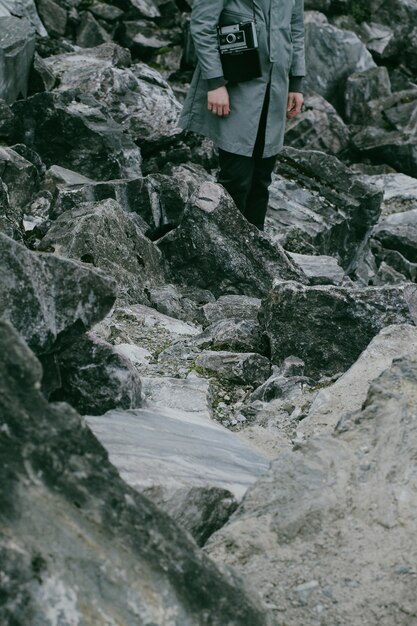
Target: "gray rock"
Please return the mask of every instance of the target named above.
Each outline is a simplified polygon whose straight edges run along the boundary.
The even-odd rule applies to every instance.
[[[30,66],[31,66],[35,48],[35,31],[28,21],[23,18],[11,17],[1,17],[0,28],[0,97],[8,104],[12,104],[18,97],[26,97]]]
[[[189,376],[185,379],[171,378],[166,376],[160,377],[142,377],[142,391],[144,401],[149,405],[154,407],[158,406],[170,409],[177,409],[191,413],[207,413],[210,407],[209,403],[210,389],[209,381],[195,374]]]
[[[200,336],[196,338],[195,343],[198,347],[206,349],[231,351],[242,352],[254,352],[265,355],[267,354],[268,350],[267,342],[263,336],[259,323],[254,320],[223,319],[207,327]]]
[[[176,125],[180,107],[169,85],[157,71],[139,63],[128,68],[129,63],[124,58],[127,53],[114,43],[109,43],[87,50],[79,50],[73,53],[49,57],[46,61],[48,68],[59,82],[58,91],[65,92],[76,89],[95,98],[101,103],[105,103],[114,120],[122,125],[132,138],[140,144],[166,141],[180,132]]]
[[[63,624],[78,623],[118,623],[122,626],[153,624],[163,626],[167,624],[197,626],[205,622],[213,626],[272,626],[273,620],[260,601],[231,570],[220,570],[170,518],[147,499],[125,484],[109,460],[106,452],[77,413],[68,404],[48,404],[39,391],[41,371],[39,363],[9,325],[1,321],[0,326],[0,406],[2,421],[0,436],[1,474],[1,591],[3,599],[0,609],[0,623],[45,624],[56,618]]]
[[[335,256],[345,271],[350,273],[355,270],[358,245],[362,242],[368,230],[379,218],[382,193],[378,188],[364,183],[359,176],[355,174],[335,157],[318,151],[300,150],[285,148],[278,157],[276,172],[280,177],[272,182],[268,214],[267,229],[286,250],[297,253]]]
[[[317,95],[306,95],[302,112],[291,120],[287,120],[285,139],[285,144],[297,148],[307,148],[317,150],[337,155],[348,147],[350,138],[350,133],[348,128],[333,106],[321,96]]]
[[[345,98],[345,115],[348,121],[353,124],[365,124],[369,123],[369,111],[368,102],[391,95],[391,86],[388,71],[385,67],[376,67],[364,71],[351,74],[348,78],[346,83]]]
[[[122,18],[124,13],[121,9],[111,4],[107,4],[103,2],[98,1],[94,1],[88,8],[91,13],[97,18],[110,22],[116,22]]]
[[[35,30],[36,30],[37,34],[43,37],[47,36],[47,32],[40,20],[34,0],[0,0],[0,15],[3,19],[4,16],[14,16],[27,19]]]
[[[372,237],[378,241],[384,248],[397,251],[409,261],[413,263],[417,263],[417,208],[412,210],[394,214],[387,216],[376,225],[372,231]]]
[[[39,249],[49,251],[90,264],[103,270],[117,281],[119,302],[132,303],[147,303],[146,289],[151,285],[159,284],[164,281],[164,274],[160,251],[156,246],[145,237],[136,225],[130,214],[126,213],[116,201],[108,199],[100,203],[87,203],[64,213],[55,221],[39,245]]]
[[[121,44],[132,51],[132,53],[136,58],[147,61],[151,58],[152,53],[164,48],[169,47],[171,43],[172,33],[167,31],[163,31],[157,24],[147,20],[137,20],[133,21],[124,21],[123,35],[121,38]]]
[[[309,90],[319,94],[339,109],[341,104],[340,100],[345,81],[350,74],[376,66],[371,55],[359,38],[353,32],[339,29],[328,23],[324,23],[322,15],[319,20],[307,13],[305,33],[307,72],[306,85]]]
[[[203,546],[211,535],[224,525],[238,506],[237,501],[230,491],[216,487],[203,487],[196,486],[189,488],[185,487],[174,490],[161,487],[155,487],[143,490],[144,495],[150,499],[159,507],[170,515],[178,524],[181,528],[189,532],[199,546]]]
[[[16,140],[24,142],[38,152],[47,166],[58,165],[74,170],[95,180],[122,178],[135,178],[141,175],[141,159],[140,150],[124,132],[122,126],[113,120],[106,108],[91,96],[71,93],[57,93],[38,93],[27,99],[15,103],[12,108],[16,118]],[[54,137],[59,137],[59,142],[51,141],[51,132]]]
[[[61,380],[61,386],[53,394],[50,399],[68,402],[81,414],[101,415],[111,409],[133,409],[142,405],[141,382],[138,372],[126,357],[117,353],[112,345],[96,337],[91,332],[75,341],[70,347],[60,353],[57,359]]]
[[[267,358],[256,353],[239,353],[219,350],[215,351],[209,351],[207,350],[198,355],[195,361],[195,366],[207,376],[214,376],[220,379],[240,384],[258,386],[269,377],[271,366]]]
[[[396,56],[400,47],[400,42],[395,32],[391,27],[373,22],[361,22],[361,39],[364,41],[367,48],[371,53],[375,59],[382,60],[389,59]]]
[[[149,288],[148,297],[152,307],[164,314],[179,319],[199,324],[203,323],[205,319],[202,307],[206,304],[215,300],[213,294],[207,290],[187,288],[181,288],[175,285],[170,284],[160,287]]]
[[[399,359],[371,385],[365,404],[343,428],[346,432],[336,438],[331,436],[315,437],[291,451],[284,452],[272,463],[271,470],[257,481],[226,526],[211,537],[205,550],[218,560],[235,566],[242,574],[250,577],[279,616],[279,622],[292,626],[315,626],[319,623],[379,626],[394,624],[409,626],[416,612],[415,581],[417,552],[415,544],[417,502],[414,476],[410,476],[417,434],[415,415],[417,407],[417,362],[414,357]]]
[[[11,109],[4,100],[0,98],[0,140],[8,140],[12,137],[14,122],[14,116]]]
[[[15,213],[22,215],[26,206],[32,199],[39,186],[39,178],[37,169],[34,165],[12,149],[7,147],[3,148],[0,147],[0,179],[6,184],[10,205]]]
[[[250,401],[253,402],[259,400],[265,402],[269,402],[278,398],[285,400],[291,400],[292,397],[300,395],[305,387],[311,383],[309,378],[302,376],[293,376],[273,375],[256,389],[253,392],[250,397]]]
[[[365,157],[379,161],[383,160],[398,171],[413,177],[417,177],[417,133],[409,134],[395,130],[386,130],[373,126],[362,129],[351,138],[354,145],[361,153]]]
[[[367,182],[369,182],[379,187],[383,192],[381,218],[393,214],[417,208],[417,182],[416,178],[402,174],[390,173],[392,174],[370,175],[363,175],[362,178]]]
[[[83,48],[92,48],[101,44],[111,41],[111,36],[99,23],[89,11],[85,11],[82,15],[77,32],[76,41],[77,45]]]
[[[307,416],[300,424],[298,430],[307,436],[330,433],[337,425],[344,415],[357,411],[361,408],[367,397],[371,383],[379,377],[382,372],[389,368],[394,360],[415,354],[417,347],[417,327],[408,325],[392,325],[382,329],[372,340],[352,366],[333,384],[320,390],[312,404]]]
[[[38,10],[48,33],[51,36],[61,36],[65,35],[67,23],[67,11],[58,3],[53,0],[37,0]]]
[[[104,316],[111,308],[115,299],[115,283],[101,272],[72,261],[51,255],[31,252],[26,248],[0,233],[0,256],[3,275],[0,285],[0,316],[10,321],[37,355],[52,353],[63,348]]]
[[[211,290],[217,297],[226,293],[237,293],[258,297],[264,295],[268,290],[274,277],[292,277],[303,281],[303,274],[287,256],[279,244],[274,244],[269,237],[259,231],[242,216],[225,190],[219,184],[203,183],[184,214],[178,227],[158,241],[158,245],[168,263],[173,280]]]
[[[158,6],[159,3],[152,0],[128,0],[127,4],[137,13],[139,17],[150,18],[156,18],[161,16]]]
[[[260,321],[270,342],[272,362],[278,363],[291,354],[305,360],[305,374],[317,379],[321,374],[330,375],[345,371],[358,357],[370,341],[382,328],[391,324],[410,323],[417,323],[417,286],[410,284],[381,287],[352,288],[332,286],[305,286],[292,281],[281,283],[277,282],[264,302],[260,315]]]
[[[345,272],[340,266],[334,257],[322,255],[304,255],[290,252],[289,254],[298,266],[301,267],[306,276],[308,277],[310,284],[331,284],[338,285],[342,284],[345,276]]]
[[[49,191],[54,194],[58,188],[65,187],[81,186],[95,183],[91,179],[69,169],[57,165],[53,165],[46,171],[42,185],[42,188]]]
[[[261,299],[242,295],[232,295],[221,296],[214,302],[210,302],[203,306],[204,315],[209,324],[223,320],[233,318],[241,320],[256,320],[261,306]]]
[[[379,126],[382,130],[402,131],[407,136],[411,135],[415,137],[417,134],[417,89],[415,88],[400,91],[374,99],[368,103],[368,125]]]
[[[172,491],[186,487],[215,487],[227,490],[240,500],[250,485],[268,468],[269,462],[263,455],[253,451],[249,445],[238,438],[232,433],[209,418],[207,413],[185,412],[178,409],[170,409],[159,406],[149,406],[144,408],[127,411],[111,411],[100,417],[87,417],[87,422],[99,440],[109,452],[111,462],[115,465],[123,479],[130,485],[139,491],[159,486]]]

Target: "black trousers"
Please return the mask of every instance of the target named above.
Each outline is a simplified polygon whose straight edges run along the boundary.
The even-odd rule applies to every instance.
[[[232,197],[237,207],[250,223],[255,225],[258,229],[263,230],[266,212],[268,207],[269,193],[268,189],[272,178],[272,173],[276,160],[276,155],[262,159],[265,142],[265,136],[269,99],[269,84],[266,92],[255,144],[253,153],[251,157],[247,157],[235,154],[219,149],[219,172],[217,178],[218,182],[222,184]]]

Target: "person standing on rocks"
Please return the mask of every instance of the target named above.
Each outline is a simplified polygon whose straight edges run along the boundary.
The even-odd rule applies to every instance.
[[[303,101],[302,84],[305,73],[303,0],[209,0],[195,0],[191,18],[191,31],[198,61],[178,124],[181,128],[195,132],[211,139],[219,150],[219,167],[218,180],[231,195],[238,208],[251,223],[263,230],[269,195],[268,191],[277,154],[283,147],[286,117],[293,118],[300,112]],[[259,47],[260,67],[260,76],[240,83],[224,79],[216,26],[248,22],[254,18]]]

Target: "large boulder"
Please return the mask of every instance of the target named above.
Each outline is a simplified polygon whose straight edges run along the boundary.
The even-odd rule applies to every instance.
[[[106,106],[100,103],[92,96],[74,92],[59,93],[45,92],[17,102],[13,106],[13,111],[16,117],[16,141],[25,143],[38,152],[47,166],[58,165],[71,169],[96,180],[105,180],[117,178],[134,178],[141,175],[141,156],[140,151],[133,141],[124,131],[123,127],[111,117]]]
[[[370,126],[361,130],[353,136],[352,141],[356,149],[361,153],[363,157],[369,158],[379,163],[382,161],[389,164],[398,171],[413,177],[417,177],[417,133],[407,133],[397,130],[388,130],[374,126]]]
[[[295,118],[287,121],[285,139],[285,144],[297,148],[303,148],[307,147],[313,150],[320,150],[328,153],[337,155],[348,147],[350,135],[348,128],[342,119],[331,104],[325,100],[321,95],[316,94],[314,95],[307,95],[305,98],[303,109]]]
[[[353,124],[365,124],[369,123],[369,113],[368,102],[391,95],[391,85],[387,68],[385,67],[376,67],[364,71],[351,74],[347,79],[345,95],[345,115],[348,121]]]
[[[0,412],[3,420],[0,435],[1,473],[0,519],[2,528],[0,570],[1,605],[0,620],[2,624],[48,624],[57,617],[62,624],[118,623],[122,626],[154,624],[158,626],[174,625],[247,626],[273,626],[272,618],[260,601],[231,570],[221,573],[218,567],[199,550],[187,534],[166,514],[123,482],[104,449],[77,413],[66,404],[48,404],[39,391],[41,372],[40,364],[9,324],[0,321]]]
[[[393,360],[408,356],[412,356],[416,353],[417,345],[417,327],[403,323],[402,325],[391,325],[384,328],[374,337],[352,366],[333,384],[320,389],[311,406],[306,417],[299,423],[298,432],[309,436],[321,434],[330,434],[335,428],[340,420],[345,418],[353,412],[360,410],[366,399],[371,383],[384,371],[391,366]]]
[[[0,148],[0,179],[6,184],[10,204],[13,211],[22,215],[27,205],[31,200],[33,196],[38,189],[39,183],[39,177],[37,169],[33,164],[10,147]]]
[[[3,19],[4,16],[13,16],[27,19],[40,37],[46,37],[47,32],[40,19],[37,10],[36,4],[34,0],[0,0],[0,15]]]
[[[9,104],[14,102],[17,98],[26,96],[28,83],[29,73],[35,49],[35,30],[25,18],[21,18],[10,16],[2,16],[0,22],[0,98],[4,99]]]
[[[143,64],[137,64],[130,67],[130,59],[127,52],[115,44],[109,43],[91,49],[79,50],[77,52],[49,57],[44,61],[57,82],[56,91],[67,92],[75,89],[85,94],[90,94],[101,103],[105,103],[114,120],[120,124],[139,145],[163,143],[180,132],[176,125],[180,108],[171,88],[158,72]]]
[[[332,375],[345,371],[358,357],[371,340],[382,328],[391,324],[408,323],[417,323],[417,286],[410,284],[380,287],[359,288],[332,286],[307,286],[294,282],[277,282],[266,299],[260,312],[261,322],[271,346],[271,361],[279,363],[289,356],[294,355],[305,361],[305,374],[317,379],[322,375]]]
[[[376,223],[379,217],[382,192],[372,185],[367,184],[335,157],[318,151],[285,148],[278,157],[276,171],[279,177],[272,182],[268,214],[267,228],[287,251],[305,254],[331,255],[336,257],[345,271],[354,272],[358,246],[364,238],[369,228]]]
[[[35,253],[4,235],[0,234],[0,256],[3,275],[0,284],[0,316],[10,321],[37,355],[50,354],[62,349],[98,321],[102,319],[111,308],[115,300],[116,286],[114,282],[100,271],[50,254]]]
[[[307,71],[306,85],[307,89],[321,95],[338,109],[342,110],[342,96],[346,81],[350,74],[376,66],[371,55],[355,33],[340,29],[327,22],[326,17],[319,13],[319,19],[313,11],[312,14],[306,13],[306,23],[305,32]]]
[[[61,385],[49,398],[54,401],[59,400],[68,402],[81,414],[100,415],[111,409],[133,409],[142,405],[141,384],[139,374],[128,358],[117,352],[112,345],[98,338],[92,333],[87,333],[76,340],[56,357],[61,379]]]
[[[290,626],[316,626],[320,624],[348,624],[352,626],[411,626],[417,611],[415,579],[417,516],[417,488],[414,467],[417,442],[417,362],[414,356],[397,361],[372,384],[363,407],[339,427],[339,436],[313,437],[305,444],[283,452],[272,464],[270,471],[259,479],[225,527],[213,535],[205,550],[217,560],[231,564],[254,582],[274,609],[278,623]]]
[[[74,209],[65,212],[59,216],[40,243],[40,249],[54,252],[62,256],[88,263],[103,270],[117,281],[119,302],[148,303],[145,291],[152,285],[157,285],[163,282],[164,274],[160,250],[146,238],[136,224],[133,214],[127,213],[115,200],[109,199],[98,203],[85,203]]]
[[[191,201],[176,229],[158,241],[158,245],[168,263],[172,276],[183,281],[212,291],[217,297],[226,293],[233,294],[242,294],[259,297],[267,293],[274,277],[290,278],[304,280],[303,274],[289,258],[279,244],[274,244],[267,236],[260,232],[246,220],[236,208],[231,198],[221,186],[213,183],[203,183]]]

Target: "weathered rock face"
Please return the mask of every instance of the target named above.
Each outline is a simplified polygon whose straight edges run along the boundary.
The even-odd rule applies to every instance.
[[[302,112],[294,119],[287,121],[285,137],[285,144],[297,148],[303,148],[307,146],[312,150],[320,150],[328,153],[337,155],[348,147],[349,143],[350,135],[349,129],[331,104],[319,95],[306,95]]]
[[[348,78],[346,83],[345,100],[345,116],[350,123],[357,124],[366,124],[369,120],[369,111],[368,102],[391,95],[391,86],[388,71],[385,67],[376,67],[364,71],[351,74]]]
[[[1,592],[4,600],[0,608],[1,623],[46,624],[58,610],[61,623],[118,623],[123,626],[153,624],[164,626],[168,624],[198,626],[272,625],[272,620],[256,598],[242,589],[243,582],[230,571],[221,574],[218,568],[196,548],[195,544],[169,517],[124,483],[108,460],[108,455],[75,411],[65,404],[48,404],[39,392],[41,369],[39,363],[9,325],[1,321],[0,326],[0,343],[3,356],[0,362],[0,406],[3,424],[0,434],[2,465],[0,515],[3,532],[1,552]]]
[[[6,184],[10,204],[13,210],[17,214],[22,214],[26,206],[30,201],[37,190],[39,185],[39,179],[38,172],[35,166],[11,148],[0,148],[0,179]]]
[[[212,351],[207,350],[202,352],[195,360],[197,368],[201,369],[205,375],[214,376],[227,381],[257,386],[266,380],[270,373],[270,363],[267,358],[256,353],[242,353],[218,350]]]
[[[326,624],[339,624],[381,626],[408,626],[413,623],[417,610],[414,567],[417,557],[415,541],[417,510],[416,479],[412,471],[417,432],[417,362],[413,357],[398,360],[372,384],[363,408],[339,429],[344,431],[336,438],[330,436],[310,439],[307,444],[283,454],[272,463],[271,470],[254,485],[228,524],[211,538],[206,549],[211,556],[236,566],[261,589],[264,597],[275,609],[278,622],[290,626]]]
[[[381,287],[353,288],[330,286],[305,286],[292,282],[276,283],[264,303],[260,313],[262,325],[269,339],[271,347],[271,361],[278,363],[291,354],[297,356],[305,361],[305,374],[317,379],[321,374],[330,375],[345,371],[356,359],[369,342],[383,327],[395,323],[417,323],[417,287],[411,284]]]
[[[310,408],[307,417],[300,422],[297,432],[310,436],[322,434],[328,434],[333,431],[340,419],[345,418],[351,413],[360,410],[367,397],[370,385],[381,373],[391,366],[393,360],[407,356],[414,357],[417,347],[417,327],[405,324],[403,325],[393,325],[383,328],[372,340],[362,353],[356,362],[333,384],[320,390]]]
[[[35,48],[35,32],[33,28],[27,20],[11,16],[2,16],[0,26],[0,98],[4,99],[9,104],[13,102],[20,96],[26,97],[29,72]]]
[[[380,214],[381,191],[373,186],[365,184],[361,179],[335,157],[317,151],[301,150],[286,148],[279,154],[276,170],[280,177],[271,184],[271,197],[269,206],[267,228],[287,250],[298,253],[328,255],[336,256],[345,270],[354,273],[356,266],[356,255],[358,246],[365,236],[369,227],[376,223]]]
[[[185,282],[210,290],[217,296],[227,293],[236,293],[254,296],[261,296],[267,292],[274,276],[291,277],[303,280],[303,274],[287,257],[279,244],[273,244],[270,239],[246,221],[236,208],[232,200],[220,185],[209,183],[203,183],[184,214],[178,227],[160,240],[158,244],[169,265],[172,276]]]
[[[372,232],[372,237],[382,244],[385,249],[392,250],[396,250],[412,263],[417,262],[417,208],[409,211],[406,211],[388,216],[377,224]]]
[[[268,348],[266,340],[262,335],[261,328],[258,322],[254,320],[238,320],[232,318],[218,321],[207,327],[203,333],[195,340],[201,348],[210,348],[213,350],[221,350],[241,352],[256,352],[262,354],[266,354]]]
[[[116,352],[113,346],[89,333],[76,340],[71,346],[59,354],[57,358],[61,380],[61,386],[51,396],[51,400],[66,401],[81,414],[101,415],[112,408],[131,409],[139,407],[142,403],[141,388],[141,381],[137,371],[127,358]]]
[[[346,80],[349,75],[355,72],[362,71],[375,66],[372,56],[354,32],[339,29],[329,23],[323,14],[317,15],[313,12],[306,14],[306,40],[307,84],[309,89],[321,95],[338,109],[341,109],[341,96],[340,87]]]
[[[133,215],[125,212],[116,201],[110,199],[99,203],[87,203],[64,213],[57,219],[41,242],[40,249],[53,251],[57,254],[85,262],[102,269],[117,280],[119,292],[118,298],[122,302],[149,302],[144,290],[163,281],[163,273],[160,250],[144,236],[135,223]]]
[[[3,16],[15,16],[26,19],[32,26],[40,36],[44,37],[48,34],[39,18],[34,0],[0,0],[0,15],[3,20]],[[6,24],[8,22],[2,22]]]
[[[39,153],[47,166],[58,165],[71,169],[96,180],[105,180],[115,178],[134,178],[141,175],[141,159],[140,150],[124,132],[122,126],[113,120],[103,105],[89,95],[70,93],[51,93],[38,93],[28,99],[17,102],[13,105],[13,111],[16,117],[16,141],[25,143]]]
[[[26,248],[5,236],[0,234],[0,254],[3,276],[0,282],[0,315],[11,322],[37,355],[52,353],[66,345],[103,317],[109,311],[115,300],[115,283],[100,271],[91,269],[72,261],[50,255],[31,252]]]
[[[143,64],[137,64],[130,67],[131,61],[127,51],[112,43],[108,43],[91,49],[81,50],[74,53],[54,56],[45,59],[45,63],[57,82],[56,91],[67,92],[78,90],[82,93],[91,95],[101,103],[106,105],[110,114],[139,145],[164,143],[180,132],[176,126],[180,108],[171,88],[158,72]]]
[[[230,295],[220,296],[216,301],[207,303],[203,308],[206,320],[210,323],[214,323],[225,319],[256,320],[261,306],[261,300],[258,298],[232,294]]]

